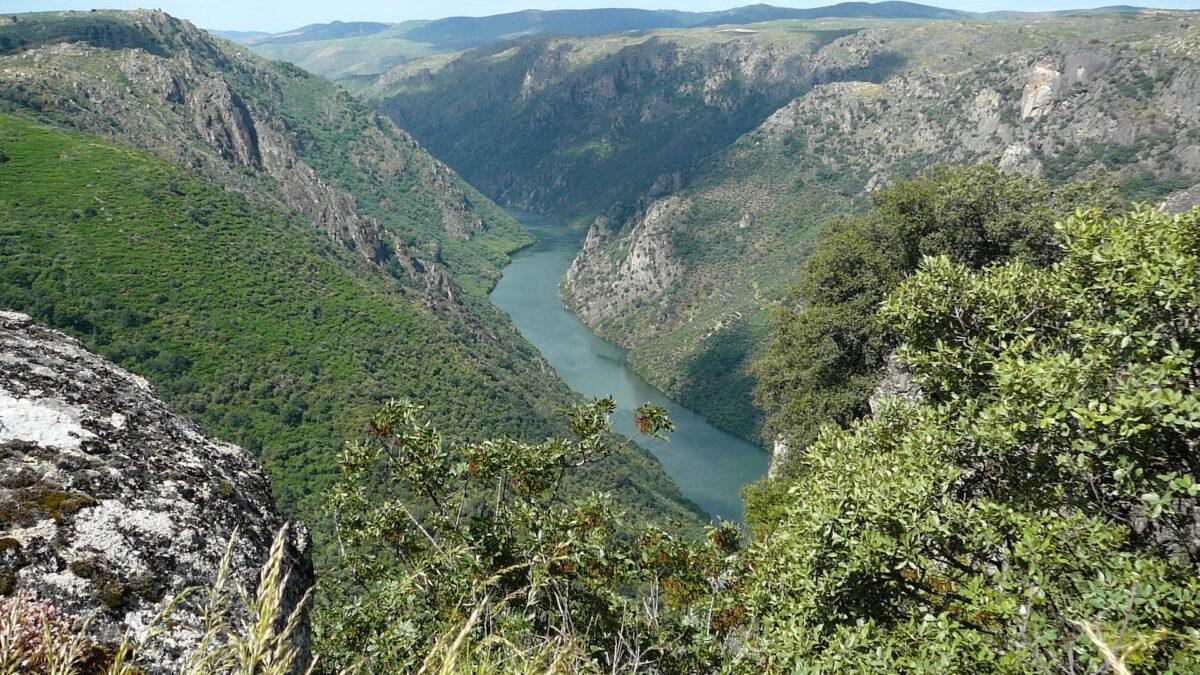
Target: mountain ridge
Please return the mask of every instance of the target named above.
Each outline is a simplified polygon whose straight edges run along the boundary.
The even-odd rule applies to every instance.
[[[330,525],[320,506],[340,441],[360,432],[371,409],[380,401],[408,396],[428,407],[430,417],[466,435],[546,437],[566,432],[554,413],[576,399],[486,297],[509,253],[530,242],[520,226],[402,131],[324,79],[289,65],[269,62],[164,14],[146,11],[26,16],[0,28],[10,47],[0,57],[0,189],[6,229],[0,240],[0,303],[79,337],[89,347],[153,381],[166,400],[216,434],[262,456],[284,508],[312,522],[319,549],[330,544]],[[647,453],[635,448],[598,470],[589,489],[615,489],[642,516],[668,512],[695,523],[698,515]]]
[[[291,61],[308,69],[358,87],[357,79],[377,76],[390,67],[411,59],[479,47],[519,38],[538,35],[591,36],[636,31],[739,25],[770,20],[837,18],[945,19],[975,16],[965,12],[893,0],[875,3],[850,2],[805,9],[782,8],[761,4],[708,12],[622,8],[542,10],[527,10],[487,16],[461,16],[393,24],[367,22],[378,29],[368,35],[338,36],[351,28],[349,23],[314,24],[273,35],[241,35],[217,32],[246,45],[265,56]]]
[[[1102,168],[1113,172],[1130,198],[1161,199],[1198,182],[1188,87],[1194,76],[1195,12],[1097,13],[1048,17],[1033,22],[842,20],[803,33],[790,24],[761,24],[747,33],[705,28],[586,38],[528,38],[396,67],[365,93],[383,113],[392,116],[483,191],[503,202],[550,211],[567,208],[592,230],[564,285],[566,303],[603,336],[631,349],[630,362],[657,387],[718,425],[764,444],[751,395],[754,379],[749,366],[766,333],[766,307],[807,253],[823,219],[867,206],[871,192],[938,162],[992,162],[1010,170],[1038,172],[1057,183]],[[787,64],[781,76],[761,64]]]

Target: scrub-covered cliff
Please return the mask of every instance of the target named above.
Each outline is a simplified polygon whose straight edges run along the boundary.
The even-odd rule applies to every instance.
[[[79,337],[86,345],[154,383],[165,400],[209,430],[262,456],[284,509],[311,522],[319,551],[331,540],[322,504],[339,446],[362,430],[369,412],[382,400],[407,397],[425,406],[431,419],[467,438],[507,435],[536,439],[567,432],[555,414],[574,397],[485,296],[511,250],[530,241],[522,228],[394,125],[320,77],[257,57],[159,12],[18,14],[0,25],[0,112],[0,189],[0,303]],[[633,449],[592,472],[584,489],[612,490],[639,516],[695,513],[651,456]]]

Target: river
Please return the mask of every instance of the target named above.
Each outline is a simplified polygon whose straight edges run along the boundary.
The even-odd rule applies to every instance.
[[[598,337],[563,305],[557,294],[558,285],[582,243],[583,234],[555,218],[511,210],[511,214],[527,226],[539,241],[515,255],[490,297],[494,304],[508,313],[523,336],[537,347],[570,388],[591,399],[612,395],[618,407],[613,419],[614,429],[634,438],[633,409],[647,401],[666,408],[677,428],[665,442],[652,439],[636,439],[639,444],[655,455],[685,495],[711,515],[741,522],[743,514],[739,491],[742,486],[766,474],[768,455],[759,447],[709,425],[701,416],[673,402],[635,373],[626,360],[626,351]]]

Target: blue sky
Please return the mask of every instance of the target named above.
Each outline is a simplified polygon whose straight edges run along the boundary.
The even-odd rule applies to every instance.
[[[529,0],[362,0],[350,2],[333,2],[327,0],[8,0],[0,0],[0,12],[15,12],[70,9],[157,7],[205,28],[232,30],[261,30],[277,32],[311,23],[344,20],[402,21],[408,19],[426,19],[458,15],[486,15],[526,9],[573,9],[614,6],[701,11],[723,9],[757,2],[762,0]],[[925,3],[951,8],[978,11],[1009,9],[1032,11],[1092,7],[1107,4],[1143,4],[1166,8],[1200,8],[1200,0],[1099,0],[1095,2],[1060,0],[972,0],[964,2],[931,2]],[[765,0],[777,6],[808,7],[832,4],[838,0],[814,1]]]

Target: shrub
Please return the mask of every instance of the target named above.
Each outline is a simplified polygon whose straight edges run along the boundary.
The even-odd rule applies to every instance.
[[[884,302],[879,317],[903,341],[898,356],[913,369],[928,396],[922,403],[891,402],[876,416],[840,429],[828,425],[797,462],[787,490],[789,504],[777,530],[747,552],[753,561],[743,600],[762,628],[740,660],[777,669],[796,662],[815,670],[976,672],[1095,671],[1113,663],[1142,672],[1191,672],[1200,667],[1196,615],[1200,600],[1194,521],[1200,500],[1194,456],[1200,421],[1196,368],[1200,331],[1200,208],[1180,217],[1140,208],[1120,218],[1107,218],[1097,211],[1080,212],[1058,228],[1061,261],[1041,268],[1019,260],[978,271],[945,255],[929,259]]]

